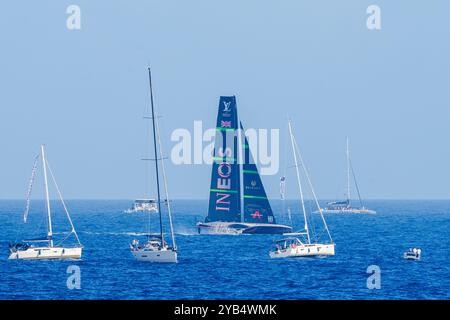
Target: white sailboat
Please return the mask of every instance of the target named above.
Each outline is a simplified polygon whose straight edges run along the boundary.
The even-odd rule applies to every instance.
[[[10,252],[9,259],[39,260],[52,259],[80,259],[82,252],[82,246],[80,242],[66,205],[63,199],[60,191],[53,174],[45,157],[45,152],[43,144],[41,147],[41,154],[44,176],[44,185],[46,201],[47,219],[48,230],[45,238],[25,240],[19,243],[11,243],[9,247]],[[71,231],[60,244],[55,245],[53,237],[52,219],[52,215],[49,196],[47,172],[48,168],[53,181],[66,214],[71,227]],[[30,206],[30,195],[33,184],[39,158],[37,157],[34,165],[27,198],[27,206],[24,215],[24,222],[26,222]],[[77,245],[73,246],[63,246],[62,244],[72,233],[77,241]],[[40,245],[44,243],[47,245]]]
[[[377,211],[366,208],[363,204],[356,178],[351,161],[349,147],[349,141],[347,137],[346,144],[347,166],[347,199],[344,201],[336,201],[327,203],[327,207],[322,211],[325,213],[342,213],[365,214],[376,214]],[[360,207],[352,206],[351,201],[351,177],[352,175],[355,184],[360,204]]]
[[[154,158],[156,177],[156,182],[157,196],[156,203],[159,215],[159,220],[160,234],[156,236],[148,233],[146,237],[146,241],[140,244],[138,239],[134,239],[130,245],[131,252],[136,260],[142,261],[162,263],[177,263],[177,251],[173,228],[171,205],[169,199],[166,173],[165,169],[159,129],[157,118],[154,108],[153,99],[151,75],[150,67],[148,69],[149,74],[151,109],[151,115],[153,134]],[[160,188],[159,173],[159,162],[161,162],[161,169],[163,177],[164,186],[164,190],[166,198],[164,202],[168,212],[169,223],[170,227],[172,245],[170,246],[165,240],[163,228],[163,222],[162,217],[163,211]],[[150,225],[148,225],[148,229],[150,230]]]
[[[300,204],[304,219],[304,230],[294,233],[286,233],[285,235],[290,237],[276,241],[275,246],[269,253],[270,258],[308,257],[317,256],[331,256],[335,254],[335,245],[333,241],[315,193],[307,170],[305,166],[298,146],[292,131],[291,121],[289,120],[288,125],[295,165],[300,198]],[[321,243],[316,239],[314,241],[310,231],[303,193],[303,188],[300,177],[300,173],[299,160],[314,199],[315,205],[316,205],[321,216],[322,220],[329,242],[327,243]],[[302,236],[300,238],[296,236]]]

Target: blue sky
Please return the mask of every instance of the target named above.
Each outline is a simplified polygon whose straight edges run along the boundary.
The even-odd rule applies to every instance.
[[[145,164],[140,161],[145,149],[145,124],[141,117],[148,104],[147,65],[152,67],[156,106],[164,117],[161,121],[166,152],[174,145],[168,138],[173,129],[180,128],[192,129],[194,120],[203,120],[205,126],[214,126],[219,95],[236,95],[240,116],[246,127],[286,129],[286,114],[295,122],[296,134],[319,197],[336,198],[343,194],[345,186],[345,136],[350,137],[354,165],[363,195],[367,198],[398,198],[403,199],[450,198],[450,147],[449,32],[448,15],[450,5],[449,1],[383,1],[379,0],[319,1],[290,0],[278,1],[105,1],[5,1],[0,14],[0,37],[2,41],[0,53],[0,149],[0,199],[24,198],[34,156],[43,142],[47,145],[48,157],[66,198],[133,198],[141,196],[145,189]],[[170,192],[174,198],[207,198],[211,168],[206,165],[178,166],[168,164]],[[371,3],[381,6],[382,31],[369,31],[366,27],[366,9]],[[71,4],[80,5],[82,30],[71,31],[66,28],[66,7]],[[277,198],[279,175],[263,177],[269,196]]]

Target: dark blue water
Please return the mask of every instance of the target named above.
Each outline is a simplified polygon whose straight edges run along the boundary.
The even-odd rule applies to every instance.
[[[23,201],[0,201],[0,299],[450,299],[450,201],[373,201],[366,204],[378,211],[377,215],[351,216],[328,215],[327,220],[336,245],[335,257],[280,260],[270,260],[268,250],[276,236],[197,236],[194,226],[196,220],[204,217],[207,205],[205,201],[174,201],[175,228],[179,251],[179,264],[163,265],[136,262],[130,254],[128,246],[136,233],[145,232],[146,220],[144,215],[126,215],[121,211],[131,205],[131,201],[67,201],[84,248],[82,261],[8,261],[8,242],[45,230],[45,220],[40,210],[41,203],[34,207],[27,226],[21,222],[24,205]],[[81,290],[69,290],[66,285],[68,275],[66,271],[71,264],[81,267]],[[378,265],[381,270],[381,289],[367,289],[368,265]],[[401,253],[413,246],[422,248],[422,261],[405,261]],[[55,205],[55,231],[68,230],[61,208]],[[281,209],[281,203],[274,202],[275,213]],[[298,218],[298,212],[293,209],[293,215]]]

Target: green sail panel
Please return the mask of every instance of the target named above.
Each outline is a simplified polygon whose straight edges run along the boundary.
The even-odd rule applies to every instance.
[[[271,206],[269,202],[260,176],[249,146],[247,137],[246,137],[241,123],[240,127],[243,138],[243,143],[242,148],[244,157],[242,166],[243,178],[243,204],[244,222],[255,223],[276,223]]]

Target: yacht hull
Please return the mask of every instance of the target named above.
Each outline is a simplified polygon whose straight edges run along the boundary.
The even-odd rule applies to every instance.
[[[409,260],[419,261],[421,258],[419,254],[414,254],[406,252],[405,252],[403,256],[404,259]]]
[[[292,228],[288,226],[277,224],[267,224],[249,223],[227,222],[209,222],[205,223],[197,223],[198,234],[207,234],[218,235],[222,234],[229,235],[254,234],[281,234],[291,232]]]
[[[376,214],[376,211],[368,209],[324,209],[323,208],[322,213],[329,214]],[[315,211],[315,213],[319,213],[319,211]]]
[[[287,248],[282,250],[270,251],[268,255],[272,258],[287,258],[304,257],[327,256],[335,256],[335,244],[308,244],[306,245],[301,245]]]
[[[32,247],[25,250],[21,250],[15,251],[10,253],[9,259],[36,260],[48,260],[55,259],[53,260],[76,259],[80,259],[82,254],[82,248],[80,247],[75,248],[53,247]]]
[[[141,250],[133,250],[132,253],[136,260],[141,261],[157,263],[176,263],[178,262],[177,257],[177,252],[173,250],[167,249],[169,250],[157,250],[147,249],[143,249]]]

